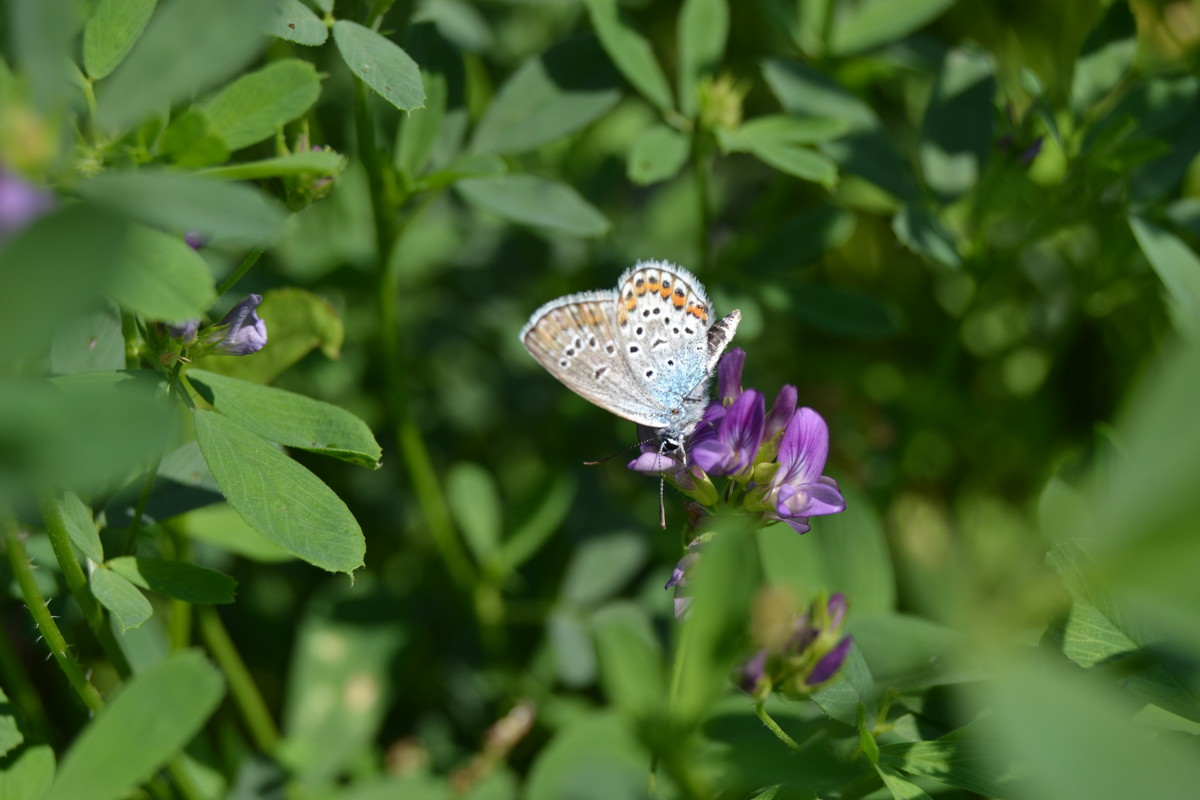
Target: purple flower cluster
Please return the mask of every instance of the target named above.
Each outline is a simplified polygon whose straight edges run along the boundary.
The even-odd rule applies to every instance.
[[[735,681],[741,689],[755,697],[763,698],[773,690],[792,696],[802,696],[834,676],[843,663],[852,643],[852,638],[840,634],[847,610],[846,598],[841,594],[834,594],[827,602],[815,601],[806,612],[795,621],[790,636],[782,643],[760,649],[736,671]]]
[[[20,177],[0,167],[0,241],[7,239],[53,209],[55,204],[54,195],[42,190]]]
[[[200,339],[199,350],[195,355],[215,354],[241,356],[260,351],[267,344],[267,329],[265,321],[258,316],[257,309],[264,299],[258,294],[249,294],[226,314],[220,322],[204,331],[203,336],[199,336],[200,320],[193,319],[180,323],[168,323],[163,327],[169,335],[186,345],[190,345]]]
[[[782,387],[768,412],[762,392],[740,386],[746,352],[735,347],[722,358],[718,366],[718,398],[707,407],[702,422],[688,443],[682,462],[650,444],[643,445],[643,452],[627,466],[631,469],[648,474],[662,474],[673,484],[703,504],[713,505],[719,497],[710,479],[715,476],[726,476],[742,489],[740,496],[745,509],[761,514],[762,522],[785,521],[800,534],[809,531],[809,517],[838,513],[846,507],[836,480],[822,474],[828,454],[829,436],[825,421],[813,409],[797,406],[797,389],[791,385]]]

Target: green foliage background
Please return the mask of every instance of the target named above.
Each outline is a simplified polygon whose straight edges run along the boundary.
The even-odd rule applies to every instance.
[[[7,574],[0,767],[10,797],[101,797],[598,798],[644,797],[653,762],[660,796],[674,798],[1189,797],[1197,785],[1200,661],[1196,485],[1200,485],[1200,165],[1200,4],[1196,0],[1033,3],[863,0],[471,1],[9,0],[1,16],[0,167],[57,193],[58,210],[0,243],[0,508],[10,566],[27,552],[69,647],[108,706],[92,720],[30,626],[19,565]],[[843,483],[849,508],[799,538],[783,525],[739,537],[752,548],[717,550],[686,659],[663,584],[684,549],[683,500],[667,494],[668,532],[657,530],[657,483],[611,462],[581,465],[634,442],[633,427],[569,393],[525,354],[515,334],[539,304],[567,293],[612,286],[623,268],[652,257],[695,271],[722,313],[739,307],[747,384],[770,394],[788,382],[831,426],[830,473]],[[799,607],[821,590],[848,594],[855,648],[840,678],[809,700],[766,704],[800,751],[771,736],[726,674],[749,650],[751,599],[762,582],[789,587]],[[192,410],[159,402],[175,361],[152,322],[216,318],[247,292],[264,293],[269,347],[243,359],[207,355],[184,367]],[[186,231],[206,236],[198,256],[181,243]],[[51,548],[56,518],[72,546]]]

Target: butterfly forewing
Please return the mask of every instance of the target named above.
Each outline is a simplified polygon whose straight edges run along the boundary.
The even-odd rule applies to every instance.
[[[526,348],[548,371],[573,391],[588,400],[622,417],[641,424],[662,427],[662,412],[638,386],[622,353],[622,338],[618,335],[613,317],[616,293],[596,291],[567,296],[547,304],[534,313],[520,337]]]

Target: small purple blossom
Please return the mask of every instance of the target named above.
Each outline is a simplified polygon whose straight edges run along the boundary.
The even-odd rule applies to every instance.
[[[55,205],[54,195],[42,190],[15,174],[0,167],[0,241],[5,240],[52,210]]]
[[[164,325],[167,332],[171,337],[179,340],[185,344],[189,344],[196,339],[200,323],[200,319],[194,319],[179,323],[168,323]]]
[[[731,475],[741,473],[753,463],[762,441],[765,419],[765,402],[761,394],[755,390],[748,390],[740,393],[716,426],[715,435],[696,436],[689,450],[690,459],[708,474],[717,475]]]
[[[244,356],[261,350],[267,342],[267,329],[265,321],[258,316],[256,310],[263,300],[260,294],[250,294],[230,310],[214,329],[220,337],[215,340],[212,352],[218,354]]]
[[[184,241],[193,251],[198,251],[205,247],[209,242],[209,238],[203,234],[195,231],[189,231],[184,234]]]
[[[768,442],[785,429],[797,410],[797,403],[798,395],[796,387],[791,385],[784,385],[780,390],[767,416],[763,436],[764,442]]]
[[[732,405],[742,393],[742,372],[746,354],[744,350],[735,347],[729,350],[721,359],[718,365],[718,397],[723,406],[728,407]]]
[[[776,515],[801,534],[809,531],[808,517],[838,513],[845,509],[845,501],[835,480],[822,475],[828,451],[828,428],[819,414],[809,408],[801,408],[795,413],[784,431],[779,449],[777,470],[770,483],[767,499],[774,502]]]
[[[829,598],[822,609],[819,598],[793,623],[793,633],[784,643],[761,648],[733,673],[733,681],[744,691],[760,699],[774,689],[790,695],[803,695],[834,677],[844,662],[852,643],[851,637],[840,635],[847,609],[846,597],[839,593]]]

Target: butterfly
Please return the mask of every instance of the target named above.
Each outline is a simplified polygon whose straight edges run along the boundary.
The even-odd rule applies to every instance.
[[[550,373],[578,395],[623,418],[655,429],[664,446],[683,448],[702,420],[709,401],[708,388],[719,358],[735,334],[741,315],[737,310],[718,320],[701,284],[689,271],[664,261],[640,261],[621,275],[614,290],[600,290],[571,294],[546,303],[533,313],[518,335],[525,347]]]

